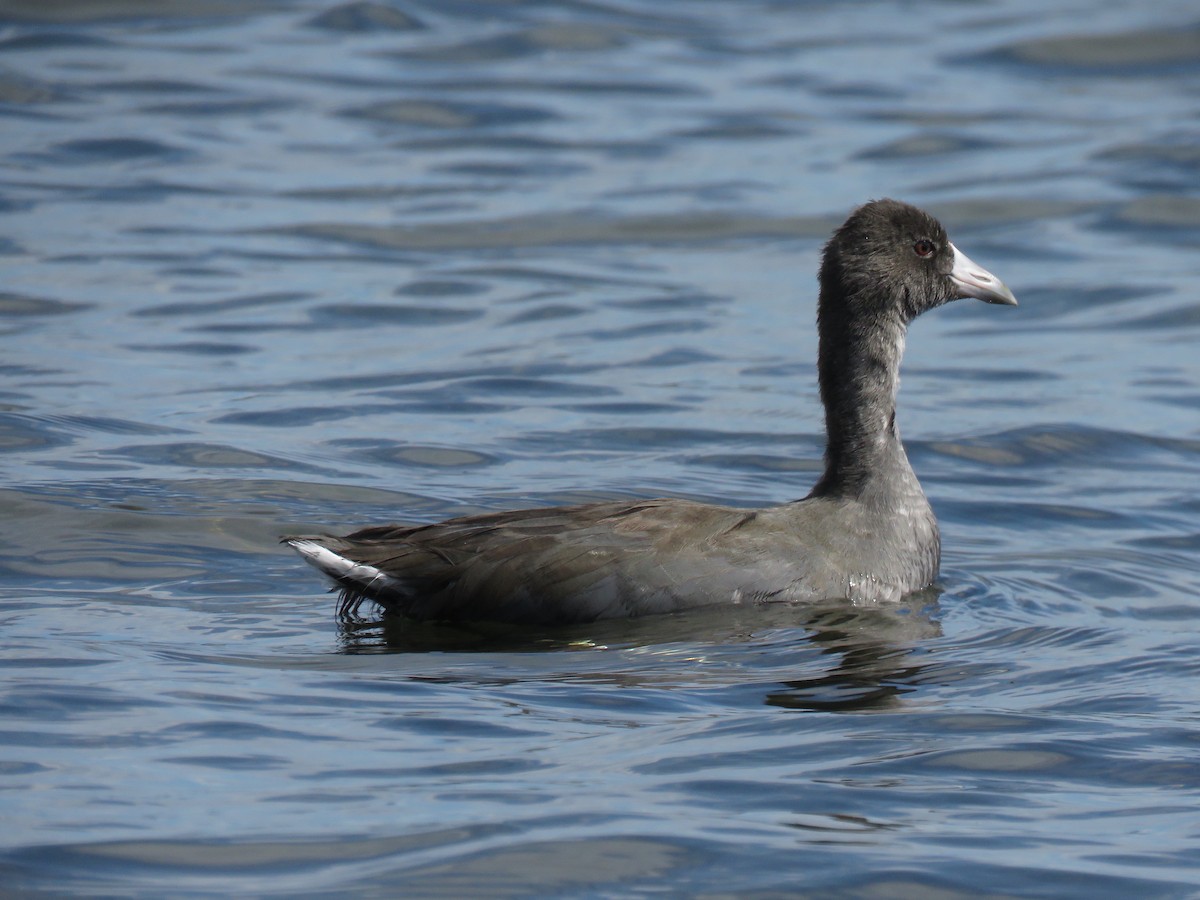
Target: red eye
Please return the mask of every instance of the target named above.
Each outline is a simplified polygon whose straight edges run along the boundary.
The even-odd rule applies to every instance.
[[[913,246],[914,252],[919,256],[923,258],[931,256],[936,249],[934,243],[926,239],[922,239],[915,242]]]

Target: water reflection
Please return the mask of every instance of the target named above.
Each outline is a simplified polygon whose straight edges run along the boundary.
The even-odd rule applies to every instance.
[[[916,663],[913,654],[942,632],[937,618],[940,589],[932,588],[891,606],[856,607],[836,600],[814,606],[708,610],[631,620],[610,620],[582,625],[533,627],[503,623],[452,623],[418,622],[390,616],[372,620],[349,619],[339,622],[340,651],[345,654],[470,654],[476,657],[467,680],[479,681],[478,656],[496,655],[497,666],[486,666],[489,683],[527,681],[531,673],[519,668],[506,677],[513,660],[499,658],[507,654],[562,653],[560,662],[536,667],[536,679],[636,687],[672,687],[683,681],[708,687],[745,686],[747,652],[756,658],[752,681],[763,689],[765,704],[786,709],[818,711],[860,711],[895,707],[900,697],[913,690],[927,662]],[[460,676],[425,675],[445,683],[463,680]]]
[[[768,693],[765,702],[773,706],[796,710],[849,712],[893,708],[901,696],[916,690],[915,680],[929,662],[918,663],[913,659],[914,650],[930,639],[941,635],[941,627],[936,617],[940,588],[931,588],[892,606],[852,607],[830,604],[813,611],[805,626],[813,643],[825,653],[836,656],[836,664],[825,673],[812,677],[786,681],[782,688]]]

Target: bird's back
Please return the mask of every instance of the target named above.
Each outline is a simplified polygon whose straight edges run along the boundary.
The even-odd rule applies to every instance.
[[[858,533],[866,543],[879,544],[878,526],[845,502],[815,498],[758,510],[725,507],[675,499],[607,503],[501,512],[460,518],[426,526],[382,526],[361,530],[345,537],[288,538],[290,543],[343,587],[346,612],[369,598],[390,611],[418,619],[501,619],[514,622],[570,622],[662,613],[719,604],[797,602],[863,593],[865,599],[889,599],[929,583],[924,573],[902,573],[859,585],[840,559],[861,556],[860,549],[843,546]]]

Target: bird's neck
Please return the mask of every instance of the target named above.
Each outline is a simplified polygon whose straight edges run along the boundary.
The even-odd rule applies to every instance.
[[[811,494],[816,495],[860,496],[888,484],[909,489],[916,482],[899,437],[895,417],[900,367],[906,336],[906,324],[898,316],[889,319],[821,321],[819,368],[820,391],[825,410],[827,438],[824,474]]]

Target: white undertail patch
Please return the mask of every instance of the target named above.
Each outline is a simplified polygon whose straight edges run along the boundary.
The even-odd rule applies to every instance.
[[[350,581],[368,596],[380,588],[394,588],[398,586],[398,580],[375,567],[348,559],[314,541],[305,539],[293,539],[286,542],[300,553],[307,562],[344,586]]]

